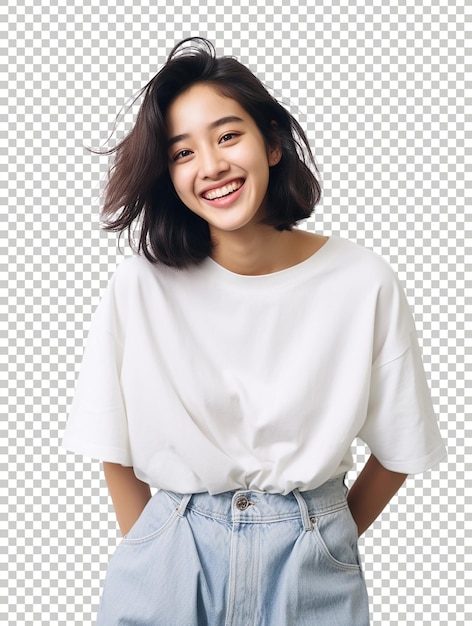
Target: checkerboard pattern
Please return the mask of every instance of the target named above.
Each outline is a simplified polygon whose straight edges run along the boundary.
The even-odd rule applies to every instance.
[[[18,0],[3,5],[2,122],[2,220],[2,361],[2,555],[3,565],[0,622],[9,625],[92,625],[108,560],[118,542],[118,529],[98,463],[67,453],[59,447],[91,317],[101,292],[127,248],[118,249],[116,236],[99,231],[100,192],[108,165],[107,158],[91,155],[83,146],[101,147],[107,140],[118,112],[161,66],[173,44],[190,35],[206,36],[215,43],[218,53],[234,55],[253,70],[306,127],[323,177],[323,200],[305,228],[350,238],[382,254],[398,272],[413,308],[440,426],[449,448],[448,460],[427,474],[411,479],[361,541],[373,625],[444,626],[472,624],[471,509],[467,510],[466,490],[471,487],[470,424],[465,419],[471,396],[465,372],[471,370],[470,348],[466,358],[466,269],[472,270],[465,246],[471,219],[465,212],[465,140],[467,129],[465,40],[471,12],[470,4],[456,1],[304,0],[194,0],[114,1]],[[115,137],[120,138],[131,126],[136,108],[120,118]],[[365,448],[355,447],[356,472],[368,458]]]

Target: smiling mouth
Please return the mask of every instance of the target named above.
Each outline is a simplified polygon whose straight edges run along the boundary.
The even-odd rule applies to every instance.
[[[214,200],[222,198],[230,195],[240,189],[244,183],[244,179],[239,179],[234,181],[219,188],[213,189],[201,195],[207,200]]]

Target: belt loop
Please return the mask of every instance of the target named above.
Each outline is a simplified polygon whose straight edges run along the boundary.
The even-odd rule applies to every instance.
[[[305,500],[301,494],[298,488],[296,488],[292,492],[298,503],[300,510],[302,520],[303,524],[304,530],[308,532],[313,530],[313,526],[311,521],[309,515],[307,504]]]
[[[192,496],[192,494],[187,494],[183,496],[179,506],[177,508],[177,515],[182,518],[185,514],[187,507]]]

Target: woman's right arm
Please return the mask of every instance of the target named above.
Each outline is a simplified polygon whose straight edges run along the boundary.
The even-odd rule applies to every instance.
[[[138,518],[147,503],[151,497],[151,493],[149,485],[143,482],[136,477],[132,467],[126,467],[114,463],[104,462],[103,465],[106,482],[109,490],[120,529],[123,536],[127,534]]]

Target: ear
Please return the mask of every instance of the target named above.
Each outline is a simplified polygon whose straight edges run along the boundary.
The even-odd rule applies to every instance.
[[[277,143],[270,145],[268,154],[268,158],[269,166],[273,166],[278,164],[282,157],[282,151],[281,146]],[[275,120],[271,120],[271,124],[274,130],[274,136],[275,136],[278,128],[278,124]]]
[[[282,150],[280,146],[276,145],[275,146],[271,146],[269,149],[269,153],[268,158],[269,166],[273,166],[278,164],[280,161],[282,157]]]

